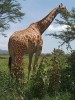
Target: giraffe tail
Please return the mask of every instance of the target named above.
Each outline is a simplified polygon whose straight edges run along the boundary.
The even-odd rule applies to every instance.
[[[9,57],[8,66],[10,71],[11,71],[11,67],[12,59],[13,58]]]

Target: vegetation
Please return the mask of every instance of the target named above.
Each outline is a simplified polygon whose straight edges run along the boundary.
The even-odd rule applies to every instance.
[[[19,4],[17,0],[0,0],[0,34],[6,36],[6,35],[2,33],[3,31],[9,29],[9,23],[12,22],[16,22],[21,20],[24,15],[23,11],[22,13],[21,11],[21,7],[20,2]]]
[[[74,74],[75,68],[74,69],[75,63],[75,51],[74,51],[70,54],[66,54],[61,50],[57,49],[53,49],[55,50],[51,53],[53,54],[43,55],[45,54],[41,55],[41,56],[37,66],[38,67],[36,72],[35,73],[31,73],[31,76],[29,82],[27,79],[27,70],[28,60],[28,56],[25,57],[24,65],[25,67],[25,80],[24,85],[21,85],[16,82],[15,79],[11,79],[7,65],[8,60],[8,56],[6,55],[7,56],[2,55],[0,59],[0,100],[75,100],[74,93],[75,95],[75,72]]]
[[[75,8],[71,8],[73,9],[68,13],[64,13],[61,17],[61,20],[56,19],[56,24],[62,25],[66,25],[66,29],[56,33],[50,33],[49,36],[53,36],[54,38],[62,40],[61,44],[60,42],[60,46],[61,46],[66,43],[67,44],[67,48],[71,48],[71,44],[70,46],[71,41],[74,41],[75,39]],[[59,34],[58,35],[58,33],[59,33]]]

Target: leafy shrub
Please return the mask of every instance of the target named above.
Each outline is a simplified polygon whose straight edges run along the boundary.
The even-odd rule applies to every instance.
[[[68,92],[72,91],[72,83],[71,70],[69,67],[64,68],[66,69],[61,69],[61,82],[60,87],[61,91],[68,91]]]
[[[34,72],[30,79],[29,84],[29,89],[27,90],[29,90],[31,95],[32,95],[33,98],[37,98],[41,99],[45,94],[46,92],[43,78],[44,76],[44,71],[42,67],[43,67],[41,62],[39,66],[39,67],[37,71],[38,72]]]
[[[75,83],[75,51],[73,51],[68,59],[68,62],[70,66],[72,74],[71,72],[71,74],[73,78],[73,79]]]
[[[55,48],[54,51],[53,51],[51,60],[52,64],[51,67],[52,65],[52,69],[49,69],[47,73],[48,75],[49,81],[48,92],[50,96],[55,95],[55,93],[59,90],[60,84],[60,75],[61,77],[60,72],[60,68],[59,61],[57,57],[58,57],[58,52],[56,52]]]
[[[71,94],[67,92],[63,93],[62,91],[62,93],[58,93],[58,94],[52,97],[48,96],[50,95],[45,95],[45,97],[41,100],[73,100],[71,98]]]
[[[72,91],[70,92],[72,92],[74,96],[74,100],[75,100],[75,51],[72,51],[72,52],[68,59],[68,64],[69,62],[71,72],[72,84]]]

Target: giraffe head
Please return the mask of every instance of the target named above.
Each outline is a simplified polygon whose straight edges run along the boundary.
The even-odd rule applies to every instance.
[[[62,13],[67,13],[69,11],[66,9],[66,5],[65,7],[61,2],[61,6],[60,4],[58,8],[58,13],[64,14]]]

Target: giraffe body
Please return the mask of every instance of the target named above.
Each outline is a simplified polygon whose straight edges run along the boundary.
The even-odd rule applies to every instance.
[[[39,49],[42,49],[42,35],[41,37],[39,30],[38,32],[36,28],[35,30],[35,25],[33,24],[31,25],[27,28],[27,29],[15,32],[10,38],[9,41],[10,45],[9,46],[9,53],[12,57],[13,53],[16,54],[17,52],[20,56],[20,52],[22,55],[23,51],[24,51],[25,54],[35,53],[38,46],[39,46]],[[21,52],[22,50],[22,53]]]
[[[9,63],[10,72],[12,76],[15,75],[17,79],[18,76],[20,76],[20,79],[24,79],[24,69],[22,65],[23,58],[25,54],[29,54],[29,58],[28,73],[28,79],[29,77],[29,76],[31,68],[33,54],[35,53],[35,58],[33,68],[33,70],[35,70],[39,55],[40,55],[42,49],[43,39],[42,41],[42,36],[43,32],[47,29],[54,19],[58,13],[63,12],[61,11],[65,11],[66,7],[61,4],[61,7],[59,4],[59,7],[53,9],[46,17],[39,21],[30,25],[27,29],[22,30],[14,32],[14,34],[12,34],[12,35],[9,39],[8,48],[10,57],[9,61],[12,63]]]

